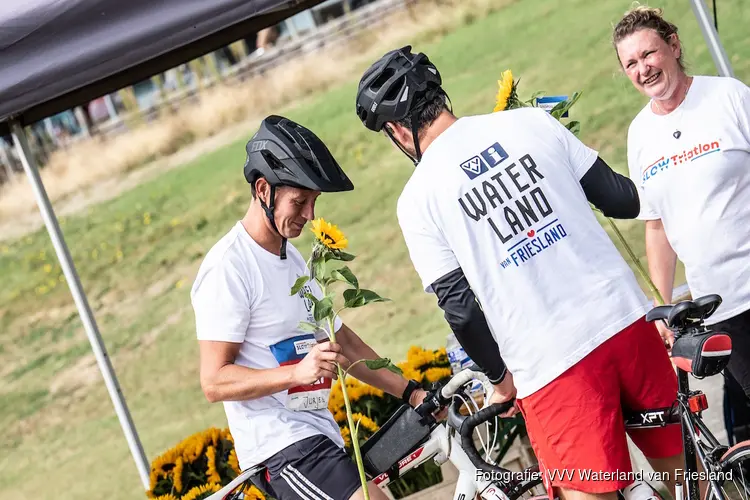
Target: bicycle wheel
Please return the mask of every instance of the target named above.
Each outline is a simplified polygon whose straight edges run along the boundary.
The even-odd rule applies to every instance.
[[[726,500],[750,500],[750,441],[743,441],[728,449],[722,456],[719,462],[719,472],[712,474],[710,477],[716,480]],[[719,500],[710,488],[707,496],[709,500]]]

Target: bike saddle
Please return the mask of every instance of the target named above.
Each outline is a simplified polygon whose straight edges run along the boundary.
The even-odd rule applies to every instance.
[[[716,294],[705,295],[694,300],[682,301],[674,305],[666,305],[656,306],[646,314],[646,321],[665,320],[669,328],[683,328],[694,322],[701,322],[712,315],[720,305],[722,301],[721,297]]]

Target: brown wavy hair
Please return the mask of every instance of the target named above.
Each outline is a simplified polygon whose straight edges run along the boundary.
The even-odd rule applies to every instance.
[[[666,20],[662,15],[662,9],[639,5],[629,10],[617,24],[614,29],[612,42],[617,55],[617,44],[624,39],[634,33],[643,29],[653,29],[668,44],[672,35],[678,36],[678,29],[676,25]],[[680,67],[684,72],[685,68],[683,62],[683,53],[681,52],[678,61]],[[618,61],[622,64],[618,56]]]

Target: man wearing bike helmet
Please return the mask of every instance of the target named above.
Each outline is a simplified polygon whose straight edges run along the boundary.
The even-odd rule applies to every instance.
[[[314,336],[298,329],[300,321],[314,321],[306,291],[322,298],[321,289],[311,279],[298,294],[290,295],[290,290],[299,276],[308,274],[303,256],[286,240],[299,236],[307,222],[314,218],[315,201],[321,193],[351,191],[354,186],[322,141],[310,130],[284,117],[268,116],[246,146],[245,178],[251,186],[252,200],[246,213],[209,251],[201,265],[191,291],[200,348],[200,382],[206,398],[212,402],[223,401],[241,469],[262,465],[265,469],[253,482],[277,500],[297,499],[314,500],[364,498],[356,465],[346,454],[338,426],[327,407],[327,393],[336,374],[335,362],[347,367],[352,360],[378,358],[377,354],[338,318],[336,322],[337,343],[328,342],[327,331]],[[416,383],[384,369],[372,371],[361,362],[352,368],[350,374],[415,406],[423,400],[426,392],[416,388]],[[386,498],[379,488],[370,486],[370,498]]]
[[[535,107],[458,118],[449,110],[439,71],[424,54],[413,54],[410,46],[388,52],[363,73],[356,96],[356,113],[367,129],[384,133],[416,166],[398,201],[397,216],[414,266],[426,292],[434,292],[450,326],[467,353],[495,385],[491,402],[504,402],[516,397],[549,489],[555,487],[563,498],[615,498],[617,491],[634,483],[623,418],[623,407],[635,410],[672,406],[677,392],[676,376],[655,326],[644,319],[651,306],[635,277],[590,209],[589,201],[609,217],[633,219],[641,208],[635,187],[629,179],[614,172],[601,158],[546,112]],[[629,434],[657,471],[670,471],[668,486],[674,491],[675,468],[681,468],[682,446],[679,425],[634,431]],[[609,473],[602,481],[585,480],[580,470]]]

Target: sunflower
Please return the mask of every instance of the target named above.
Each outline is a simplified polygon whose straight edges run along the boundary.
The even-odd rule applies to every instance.
[[[192,500],[203,499],[209,496],[209,495],[218,491],[221,489],[221,485],[215,482],[211,482],[198,486],[194,487],[181,498],[181,500]]]
[[[509,99],[513,89],[513,76],[511,70],[506,70],[501,75],[501,80],[498,80],[498,92],[496,98],[496,105],[493,112],[503,111],[503,110],[507,109]]]
[[[333,225],[321,218],[319,218],[312,221],[312,231],[315,235],[316,239],[326,247],[330,249],[344,249],[348,246],[348,241],[342,231],[335,225]]]

